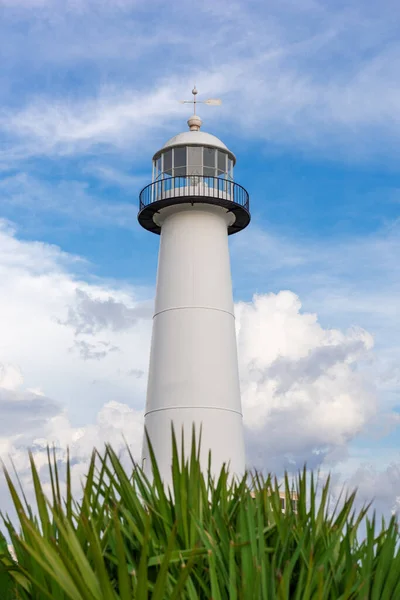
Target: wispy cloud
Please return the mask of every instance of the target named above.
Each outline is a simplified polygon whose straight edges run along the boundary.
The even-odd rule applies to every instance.
[[[150,136],[152,142],[176,126],[178,116],[183,121],[182,109],[174,102],[189,89],[189,80],[194,78],[203,94],[223,96],[225,106],[218,114],[218,127],[221,132],[231,128],[233,119],[239,132],[279,146],[294,145],[335,157],[382,158],[389,147],[396,147],[400,133],[400,79],[395,67],[400,57],[400,46],[394,35],[391,11],[383,9],[378,16],[372,5],[355,4],[350,9],[313,3],[298,7],[292,4],[279,9],[255,2],[230,6],[206,4],[196,12],[200,24],[189,38],[181,33],[189,8],[182,4],[174,14],[162,12],[152,31],[151,45],[137,44],[134,72],[140,75],[140,86],[128,74],[129,65],[124,63],[123,71],[113,78],[108,74],[93,83],[91,91],[83,83],[65,95],[65,85],[56,85],[56,98],[51,92],[28,99],[23,106],[8,106],[0,115],[0,128],[8,139],[7,155],[66,155],[113,147],[138,150]],[[141,29],[146,28],[147,13],[122,2],[121,7],[129,8],[129,18],[122,31],[112,28],[103,32],[95,45],[113,45],[112,39],[142,36]],[[155,66],[159,54],[163,56],[161,74]],[[84,74],[89,77],[96,65],[89,60],[91,66]],[[208,111],[209,123],[216,120],[215,112]],[[176,62],[179,56],[180,76],[176,75]],[[82,18],[90,20],[90,14],[85,13]]]
[[[5,277],[6,273],[12,270],[17,274],[24,270],[28,270],[33,274],[40,276],[41,274],[55,271],[60,272],[76,267],[87,262],[82,257],[64,252],[57,246],[40,242],[26,242],[17,240],[15,236],[16,232],[12,224],[4,219],[0,219],[0,241],[1,253],[0,276]]]
[[[300,237],[293,232],[282,235],[271,227],[260,228],[256,226],[232,240],[232,250],[239,274],[250,286],[258,280],[268,280],[272,286],[285,284],[317,299],[319,293],[330,294],[324,300],[333,302],[338,310],[358,311],[360,315],[366,311],[370,310],[390,319],[394,316],[400,291],[400,266],[397,257],[400,251],[400,223],[395,222],[369,234],[351,234],[347,235]],[[340,297],[344,302],[340,306]]]
[[[115,168],[111,165],[92,162],[87,165],[83,168],[83,173],[85,173],[93,176],[105,184],[115,185],[123,189],[128,189],[131,195],[134,190],[144,187],[144,186],[149,183],[149,176],[147,172],[142,175],[135,175],[129,174],[119,169]]]
[[[113,12],[123,10],[130,10],[141,4],[140,0],[114,0],[111,2],[108,0],[65,0],[61,2],[58,0],[0,0],[0,6],[7,8],[35,9],[40,8],[60,13],[76,13],[80,15],[95,8],[101,11],[108,12]]]
[[[62,101],[56,101],[48,99],[39,99],[24,109],[18,112],[9,111],[0,116],[0,126],[4,132],[18,140],[23,140],[27,155],[66,154],[92,150],[102,144],[122,146],[131,145],[135,140],[138,145],[146,130],[156,125],[162,126],[173,113],[177,114],[179,109],[170,101],[173,96],[171,89],[165,86],[149,94],[138,93],[133,90],[104,90],[94,99]],[[17,151],[21,148],[17,142]]]
[[[3,208],[3,213],[10,213],[13,219],[17,214],[20,222],[24,222],[24,218],[31,223],[33,219],[37,220],[38,213],[43,216],[54,215],[68,220],[69,224],[82,226],[90,222],[95,227],[114,226],[131,229],[136,227],[136,220],[137,208],[135,200],[131,199],[134,192],[134,188],[130,190],[129,202],[111,200],[90,189],[89,185],[81,181],[63,180],[54,183],[20,172],[20,173],[0,179],[0,198]],[[136,186],[138,191],[141,186]]]

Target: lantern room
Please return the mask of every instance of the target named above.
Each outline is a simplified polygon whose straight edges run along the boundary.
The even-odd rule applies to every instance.
[[[152,182],[141,191],[138,220],[144,228],[157,234],[161,232],[159,214],[164,208],[174,205],[191,204],[211,204],[219,206],[232,214],[232,223],[228,228],[229,235],[245,228],[250,220],[248,191],[234,181],[235,156],[219,138],[206,132],[200,131],[201,120],[196,114],[188,119],[189,131],[183,132],[171,138],[153,157]]]
[[[167,142],[161,150],[153,156],[153,182],[162,179],[173,177],[200,176],[221,178],[233,181],[233,171],[235,163],[235,157],[218,138],[210,134],[197,131],[189,131],[178,135]]]

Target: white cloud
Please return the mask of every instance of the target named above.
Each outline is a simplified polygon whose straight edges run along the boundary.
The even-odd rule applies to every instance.
[[[101,89],[96,98],[60,100],[39,97],[21,111],[4,111],[0,118],[0,129],[17,142],[14,149],[15,156],[46,155],[66,155],[84,152],[91,152],[95,147],[98,154],[102,144],[108,149],[130,147],[135,143],[138,154],[145,144],[149,145],[150,140],[146,140],[146,134],[150,129],[156,130],[165,127],[166,122],[174,116],[183,113],[177,102],[173,100],[175,94],[173,86],[158,82],[158,86],[144,93],[133,89],[109,88]],[[9,149],[0,154],[6,160]]]
[[[149,178],[148,173],[141,175],[136,175],[128,174],[107,164],[101,164],[91,163],[85,167],[84,172],[90,175],[97,177],[98,179],[106,184],[115,185],[123,189],[129,190],[130,195],[134,189],[141,188],[149,183]]]
[[[77,496],[80,492],[81,486],[94,447],[102,452],[106,443],[110,443],[115,451],[123,458],[127,458],[126,444],[133,456],[139,460],[140,456],[144,420],[142,411],[114,401],[109,401],[101,408],[94,422],[83,427],[73,427],[67,414],[58,407],[54,416],[47,410],[47,419],[41,419],[35,404],[29,409],[25,406],[25,412],[28,419],[23,419],[23,411],[20,412],[20,429],[25,433],[20,433],[0,431],[0,456],[7,468],[11,469],[11,459],[14,465],[29,500],[33,500],[33,486],[30,472],[27,448],[32,450],[41,478],[44,483],[44,490],[50,493],[50,484],[46,485],[48,478],[46,449],[48,445],[56,449],[61,485],[65,482],[65,467],[67,456],[67,448],[69,448],[71,459],[71,471],[73,491]],[[2,476],[0,482],[0,508],[3,513],[11,510],[11,502]],[[0,389],[0,409],[2,409]]]
[[[93,298],[85,291],[77,289],[75,293],[76,299],[74,306],[70,306],[68,310],[68,318],[64,321],[60,321],[60,323],[74,328],[76,335],[83,334],[93,334],[109,328],[113,331],[121,331],[129,329],[139,322],[140,319],[152,319],[153,302],[149,302],[143,303],[137,306],[131,307],[126,306],[123,302],[118,302],[111,295],[107,298]]]
[[[108,12],[114,12],[122,9],[127,10],[137,7],[141,2],[138,0],[66,0],[61,1],[57,0],[0,0],[0,7],[19,8],[31,9],[32,8],[47,8],[58,12],[67,13],[69,12],[81,14],[94,9],[95,8],[104,10]]]
[[[18,240],[10,225],[3,223],[0,232],[0,279],[2,283],[0,302],[0,410],[1,416],[0,439],[0,456],[4,459],[12,458],[23,482],[31,489],[28,465],[27,448],[31,447],[45,477],[45,443],[56,444],[62,465],[69,445],[74,461],[75,485],[79,485],[79,476],[83,474],[93,448],[110,441],[117,451],[124,448],[124,435],[136,457],[140,454],[143,425],[143,404],[151,322],[141,310],[141,302],[135,299],[135,291],[122,283],[116,288],[106,283],[89,284],[75,277],[72,272],[79,258],[63,253],[59,248],[45,244]],[[68,317],[68,307],[76,308],[79,322],[89,319],[90,331],[77,331],[74,324],[63,325],[58,322]],[[0,491],[1,509],[8,507],[3,484]],[[134,323],[130,317],[137,307],[137,317]],[[126,328],[120,323],[127,314]],[[83,306],[79,304],[79,297],[86,300]],[[97,353],[98,360],[87,360]],[[93,307],[92,318],[87,312]],[[121,349],[117,352],[112,349],[117,346]]]
[[[3,438],[2,443],[9,450],[9,440],[21,438],[27,434],[36,434],[44,425],[45,427],[50,418],[58,414],[60,410],[56,403],[42,395],[29,390],[22,390],[23,378],[20,368],[10,365],[0,364],[0,412],[1,416],[0,429],[0,438]]]
[[[323,329],[313,314],[302,313],[300,301],[293,293],[289,291],[255,297],[251,303],[239,303],[237,308],[239,353],[241,366],[242,396],[245,423],[249,431],[248,440],[250,461],[259,468],[280,470],[284,467],[300,468],[305,461],[319,464],[331,452],[343,447],[359,433],[376,413],[377,399],[370,383],[356,371],[357,363],[368,354],[373,344],[372,338],[366,331],[354,329],[345,333],[332,329]]]
[[[396,460],[391,462],[387,465],[378,467],[365,461],[360,465],[345,479],[339,476],[335,478],[335,482],[334,489],[339,491],[341,486],[344,484],[348,490],[357,490],[357,503],[360,505],[366,505],[372,502],[371,509],[377,511],[378,515],[383,514],[388,517],[394,514],[400,516],[400,458],[397,454]]]
[[[400,251],[400,230],[397,222],[369,235],[360,235],[304,240],[298,238],[296,234],[284,237],[272,231],[253,230],[250,234],[245,232],[232,242],[233,262],[237,279],[245,289],[256,289],[266,285],[273,290],[279,290],[284,286],[294,291],[300,297],[306,312],[315,311],[323,327],[351,327],[357,324],[374,335],[376,352],[360,360],[359,369],[370,375],[378,389],[382,410],[388,410],[399,404],[400,383],[398,369],[400,361],[400,348],[397,324],[398,308],[400,301],[400,267],[397,258]]]
[[[136,298],[135,290],[121,282],[117,288],[106,282],[89,284],[72,274],[80,260],[64,253],[57,247],[35,242],[19,241],[11,229],[6,227],[0,230],[0,278],[3,286],[0,301],[0,328],[1,332],[0,363],[15,365],[22,373],[28,389],[40,388],[45,396],[55,399],[66,407],[73,419],[73,425],[92,421],[104,403],[111,400],[142,405],[146,378],[133,378],[129,373],[133,368],[146,371],[151,323],[146,316],[147,304]],[[119,325],[125,313],[129,318],[134,311],[136,315],[135,327],[123,331]],[[96,360],[83,361],[80,354],[106,351],[99,367]],[[94,333],[85,333],[82,329],[86,318]],[[68,318],[79,320],[71,326],[62,325]],[[81,297],[88,299],[83,306],[75,301]],[[92,316],[87,314],[88,306],[93,307]],[[115,346],[121,351],[110,351]],[[77,331],[77,323],[81,330]]]
[[[41,180],[26,173],[21,172],[15,175],[5,176],[0,181],[0,199],[4,212],[11,211],[17,216],[20,222],[26,221],[27,225],[34,223],[40,227],[45,226],[44,217],[49,215],[68,220],[77,226],[77,215],[79,215],[79,226],[91,224],[97,227],[112,226],[130,229],[136,228],[137,205],[130,200],[135,190],[130,190],[129,202],[111,200],[94,193],[87,182],[61,179],[55,184]],[[38,223],[38,214],[41,218]]]
[[[79,15],[88,25],[89,32],[80,43],[85,52],[78,51],[79,41],[74,39],[73,28],[69,27],[72,44],[65,38],[64,21],[53,26],[61,29],[65,48],[87,61],[100,59],[94,48],[105,53],[101,59],[128,59],[122,70],[124,76],[97,78],[89,88],[55,92],[30,98],[25,105],[4,110],[0,119],[0,128],[11,142],[2,158],[35,155],[65,155],[117,148],[140,152],[144,144],[160,140],[168,122],[168,131],[175,133],[178,117],[183,129],[185,112],[175,101],[190,91],[189,79],[196,75],[196,82],[202,94],[223,96],[225,106],[219,111],[206,110],[202,113],[209,123],[217,121],[221,133],[231,129],[233,119],[238,130],[280,146],[298,144],[304,149],[323,151],[332,156],[384,157],[377,139],[386,140],[385,159],[388,145],[394,147],[400,134],[399,113],[400,80],[394,66],[400,55],[400,47],[392,33],[392,11],[383,8],[377,16],[372,6],[357,3],[350,8],[312,3],[300,7],[288,2],[284,8],[268,6],[268,13],[260,3],[206,4],[196,12],[199,25],[189,36],[181,34],[191,9],[182,2],[174,13],[162,12],[150,35],[142,35],[147,26],[146,15],[129,2],[117,4],[102,2],[96,17],[97,38],[92,39],[92,9]],[[101,11],[107,6],[117,14],[120,7],[131,9],[129,20],[120,11],[121,29]],[[75,9],[91,6],[91,2],[69,2],[67,12],[71,19]],[[48,55],[52,57],[60,52],[51,38]],[[133,69],[141,75],[134,80],[126,75]],[[180,77],[176,76],[176,62],[179,57]],[[162,52],[163,59],[155,69],[155,63]]]
[[[6,274],[11,273],[16,274],[28,271],[34,275],[48,274],[52,274],[56,271],[60,272],[64,272],[65,268],[85,262],[82,258],[64,252],[56,246],[39,242],[26,242],[16,239],[15,234],[15,230],[12,224],[0,218],[0,243],[1,251],[0,276],[6,279]]]
[[[0,275],[4,292],[0,298],[0,326],[2,337],[0,349],[1,409],[14,428],[0,432],[0,450],[2,455],[11,454],[22,472],[27,468],[26,447],[33,446],[41,464],[45,463],[43,448],[45,441],[54,442],[64,458],[66,445],[70,445],[77,473],[81,474],[93,448],[109,440],[120,450],[123,446],[122,431],[132,446],[134,456],[139,459],[151,324],[149,303],[137,300],[134,288],[104,282],[88,283],[73,276],[73,269],[77,260],[53,246],[18,240],[8,225],[0,231]],[[276,294],[256,295],[251,302],[237,304],[238,340],[244,414],[247,436],[249,464],[279,471],[284,467],[296,468],[305,461],[311,466],[342,461],[349,443],[374,419],[378,421],[383,417],[391,427],[391,414],[383,407],[383,416],[374,392],[373,383],[358,367],[371,355],[373,343],[372,336],[362,329],[352,328],[345,332],[321,326],[315,314],[302,312],[299,298],[291,292],[285,291]]]
[[[20,369],[12,365],[6,365],[0,364],[0,388],[7,390],[13,391],[22,385],[23,381],[23,377]]]
[[[223,138],[227,132],[268,142],[265,147],[288,145],[338,158],[384,156],[387,161],[399,137],[399,77],[395,67],[400,55],[395,29],[398,7],[363,2],[344,7],[308,2],[282,4],[206,2],[196,8],[196,27],[187,35],[186,25],[193,12],[189,3],[157,4],[157,19],[150,18],[147,6],[134,0],[65,0],[0,0],[4,20],[0,34],[7,59],[3,66],[0,120],[0,171],[19,160],[44,156],[64,161],[79,156],[79,170],[124,188],[141,185],[141,173],[127,174],[133,156],[136,164],[184,125],[187,112],[175,101],[189,94],[194,76],[201,95],[223,97],[222,109],[202,109],[206,129],[210,128]],[[377,409],[390,429],[393,423],[390,411],[399,389],[398,359],[400,352],[393,322],[398,314],[400,273],[397,258],[400,251],[398,232],[341,243],[302,244],[253,230],[232,243],[246,263],[246,273],[259,293],[250,304],[238,304],[239,341],[245,419],[248,426],[249,459],[277,469],[306,460],[312,465],[343,461],[349,440],[366,427]],[[1,410],[21,429],[10,437],[0,437],[0,455],[12,452],[22,470],[26,465],[26,445],[33,444],[41,461],[43,439],[71,445],[78,461],[73,468],[81,474],[93,446],[110,440],[119,447],[121,425],[139,453],[150,334],[149,306],[127,285],[77,277],[76,270],[86,262],[47,244],[20,241],[7,223],[0,226],[0,364]],[[30,162],[25,173],[7,175],[0,184],[1,203],[31,217],[39,210],[80,218],[80,222],[131,227],[137,218],[134,204],[100,201],[82,181],[48,184],[29,174]],[[359,322],[376,336],[378,353],[371,353],[371,336],[361,329],[335,330],[333,326]],[[393,397],[377,405],[372,380]],[[263,291],[285,287],[297,291],[264,296]],[[373,475],[371,480],[386,485],[384,475]],[[376,368],[377,355],[384,365]],[[367,362],[371,377],[362,368]]]
[[[12,8],[21,7],[32,8],[41,7],[48,4],[53,0],[0,0],[0,7],[14,7]]]
[[[26,434],[38,434],[42,428],[46,426],[48,419],[59,413],[59,406],[54,402],[44,396],[35,394],[31,392],[10,391],[6,389],[0,388],[0,412],[2,416],[0,428],[0,436],[10,438],[16,436],[19,438],[25,438],[29,444],[30,438],[26,438]]]

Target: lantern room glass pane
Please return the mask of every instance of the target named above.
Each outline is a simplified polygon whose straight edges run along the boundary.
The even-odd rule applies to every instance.
[[[233,160],[229,158],[228,159],[228,175],[230,179],[233,179]]]
[[[156,179],[159,178],[159,177],[161,173],[161,157],[160,157],[156,159],[155,164],[155,173]]]
[[[174,149],[174,176],[186,176],[186,147],[179,147]]]
[[[215,149],[204,147],[203,150],[203,162],[204,168],[203,172],[204,176],[215,176],[215,167],[216,153]]]
[[[202,147],[187,147],[188,157],[188,164],[187,175],[202,175]]]
[[[218,170],[218,174],[227,172],[226,163],[227,156],[226,153],[219,151],[218,152],[218,161],[217,166]]]
[[[168,150],[168,151],[164,153],[164,164],[163,168],[164,172],[171,176],[172,172],[172,150]]]

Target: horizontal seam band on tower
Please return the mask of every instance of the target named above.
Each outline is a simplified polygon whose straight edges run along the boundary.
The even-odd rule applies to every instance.
[[[231,316],[235,319],[235,315],[229,311],[222,309],[213,307],[203,306],[181,306],[179,307],[173,307],[162,310],[158,312],[153,315],[153,319],[157,316],[161,314],[166,312],[180,310],[195,309],[199,309],[216,311],[225,313]]]
[[[216,410],[230,412],[237,414],[243,417],[243,414],[239,411],[232,409],[220,407],[208,406],[173,406],[169,407],[165,407],[152,410],[145,413],[144,416],[145,417],[153,413],[158,412],[170,410],[191,409],[197,409]]]

